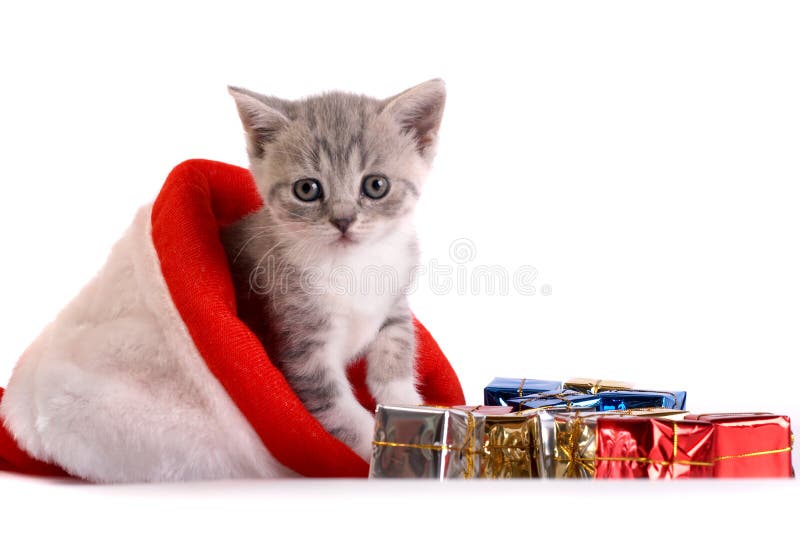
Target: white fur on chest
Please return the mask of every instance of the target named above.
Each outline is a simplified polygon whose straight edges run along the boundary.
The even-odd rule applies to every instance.
[[[336,358],[347,361],[359,355],[375,338],[380,328],[408,286],[417,260],[409,251],[410,236],[405,233],[397,233],[380,242],[334,250],[330,254],[320,257],[316,266],[319,276],[315,289],[319,291],[320,305],[324,306],[332,321],[332,336],[330,344]]]

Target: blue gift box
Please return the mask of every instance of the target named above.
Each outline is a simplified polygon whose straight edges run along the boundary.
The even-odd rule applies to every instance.
[[[686,391],[654,391],[638,390],[624,391],[606,391],[598,393],[600,400],[598,410],[603,411],[631,409],[659,407],[682,410],[685,410],[686,398]]]
[[[484,405],[503,406],[510,405],[506,402],[512,398],[517,398],[536,393],[540,393],[561,388],[561,381],[542,380],[521,378],[494,378],[484,389]]]
[[[515,407],[515,411],[521,411],[526,409],[557,408],[562,408],[566,409],[573,408],[583,410],[595,410],[600,408],[600,400],[599,395],[587,394],[580,393],[568,390],[557,389],[542,393],[538,393],[525,396],[518,398],[509,398],[507,401],[509,406]]]

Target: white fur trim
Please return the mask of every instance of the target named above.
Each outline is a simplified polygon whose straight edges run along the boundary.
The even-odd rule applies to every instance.
[[[151,238],[151,205],[141,208],[130,228],[115,246],[101,271],[40,335],[24,353],[13,374],[0,407],[0,414],[20,446],[35,458],[56,464],[72,474],[94,482],[120,482],[287,476],[296,475],[274,459],[201,358],[169,294]]]

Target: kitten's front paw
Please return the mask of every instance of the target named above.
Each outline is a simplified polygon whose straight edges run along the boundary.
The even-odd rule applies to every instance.
[[[387,405],[419,405],[423,404],[423,399],[417,391],[413,382],[409,380],[395,380],[388,382],[379,384],[375,384],[371,387],[375,400],[379,403]]]
[[[367,462],[370,462],[372,454],[372,444],[375,430],[374,415],[367,415],[369,416],[360,422],[361,428],[360,426],[357,442],[353,445],[352,449]]]

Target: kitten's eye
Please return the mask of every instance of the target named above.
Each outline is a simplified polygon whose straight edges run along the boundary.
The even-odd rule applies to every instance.
[[[365,195],[373,199],[378,199],[384,197],[388,192],[390,188],[389,180],[385,176],[379,175],[370,175],[365,177],[362,184],[362,190]]]
[[[305,178],[294,182],[293,191],[296,197],[302,201],[307,202],[311,202],[319,199],[322,195],[322,188],[320,183],[318,180],[310,178]]]

